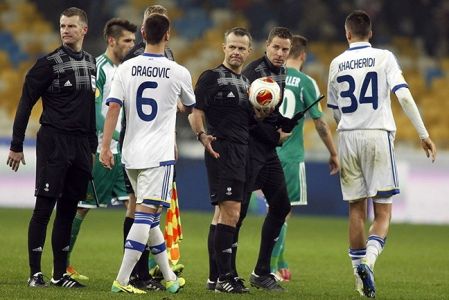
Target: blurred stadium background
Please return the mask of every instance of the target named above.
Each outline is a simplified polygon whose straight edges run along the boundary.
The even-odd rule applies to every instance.
[[[449,158],[448,154],[449,144],[449,102],[445,99],[449,93],[449,1],[445,0],[290,0],[274,1],[252,0],[164,0],[160,1],[138,0],[61,0],[57,1],[37,0],[0,0],[0,189],[3,196],[0,206],[33,206],[34,162],[34,139],[41,110],[40,104],[35,107],[28,127],[26,152],[27,164],[16,174],[7,169],[5,163],[8,152],[13,120],[25,74],[39,56],[51,51],[60,45],[58,26],[60,12],[67,7],[76,6],[86,10],[89,18],[89,31],[83,48],[97,57],[106,48],[101,34],[105,22],[112,17],[122,17],[141,25],[143,10],[149,5],[158,3],[167,7],[173,25],[170,46],[174,52],[176,61],[184,65],[191,71],[194,83],[203,70],[216,66],[222,61],[221,45],[224,31],[234,26],[248,27],[255,38],[255,51],[250,60],[263,54],[265,37],[273,25],[285,26],[309,39],[310,45],[305,71],[317,80],[322,92],[326,93],[328,67],[331,60],[347,48],[343,25],[345,17],[353,9],[365,9],[371,16],[374,24],[372,44],[377,47],[390,49],[397,55],[413,94],[431,135],[438,147],[439,155],[434,165],[425,160],[415,131],[397,102],[393,100],[393,110],[397,125],[397,153],[402,192],[395,207],[395,221],[430,223],[449,223],[449,204],[445,199],[449,191]],[[305,127],[306,152],[310,206],[301,209],[301,213],[327,215],[346,215],[346,206],[341,200],[338,179],[329,177],[326,164],[326,151],[312,125],[309,121]],[[178,184],[182,207],[188,209],[209,210],[205,172],[202,161],[202,147],[195,141],[185,117],[178,120],[178,140],[181,156],[178,166]],[[328,122],[335,130],[334,120],[327,114]],[[256,205],[253,210],[263,210],[263,205]]]

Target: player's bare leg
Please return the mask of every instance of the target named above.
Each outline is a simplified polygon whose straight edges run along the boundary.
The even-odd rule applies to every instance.
[[[136,207],[136,197],[134,193],[130,193],[129,195],[129,199],[128,201],[124,201],[124,204],[127,210],[126,211],[126,217],[133,218],[134,218],[135,211]]]
[[[374,202],[373,207],[374,205],[374,219],[372,224],[369,230],[369,236],[374,235],[378,236],[385,239],[388,233],[392,212],[392,203],[378,203]]]
[[[349,243],[351,249],[360,249],[365,248],[366,244],[365,228],[365,224],[367,216],[367,201],[365,198],[364,200],[354,201],[349,203]]]

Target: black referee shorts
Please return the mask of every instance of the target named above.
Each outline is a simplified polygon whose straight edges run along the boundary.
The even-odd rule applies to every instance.
[[[209,184],[210,198],[211,203],[215,205],[223,201],[243,201],[245,194],[246,171],[248,156],[248,146],[246,145],[234,143],[223,140],[215,140],[212,144],[213,149],[221,155],[218,159],[213,158],[208,152],[205,152],[205,163],[207,171]]]
[[[261,189],[265,197],[270,208],[276,211],[288,212],[290,208],[290,204],[286,185],[285,176],[279,159],[274,149],[273,151],[265,155],[265,160],[263,161],[259,159],[251,159],[248,167],[248,190],[249,192]]]
[[[87,136],[77,136],[64,134],[48,127],[42,126],[37,133],[37,140],[36,153],[37,157],[36,170],[36,179],[35,196],[40,196],[58,198],[64,196],[63,193],[70,193],[70,198],[75,199],[84,200],[86,196],[88,182],[92,177],[91,173],[92,167],[92,157]]]

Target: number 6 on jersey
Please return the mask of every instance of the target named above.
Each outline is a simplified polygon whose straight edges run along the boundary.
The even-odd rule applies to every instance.
[[[156,100],[152,98],[147,98],[143,97],[143,93],[145,89],[156,89],[158,86],[157,82],[151,81],[146,81],[141,84],[138,88],[136,95],[136,107],[139,118],[143,120],[144,121],[149,122],[153,120],[156,116],[157,115],[158,107]],[[151,108],[151,113],[147,114],[144,112],[143,107],[145,105],[149,105]]]

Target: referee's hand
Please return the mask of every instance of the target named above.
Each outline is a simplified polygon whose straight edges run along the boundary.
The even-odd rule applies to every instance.
[[[203,145],[208,153],[217,160],[220,156],[220,154],[213,149],[211,143],[216,140],[216,137],[204,133],[198,136],[199,140]]]
[[[108,148],[104,150],[103,149],[101,150],[99,159],[103,166],[104,167],[111,170],[114,165],[114,157],[110,149]]]
[[[18,169],[20,165],[20,163],[21,161],[23,165],[27,165],[26,164],[24,157],[24,153],[22,152],[18,152],[10,151],[9,154],[7,161],[7,165],[11,167],[13,171],[17,172]]]

